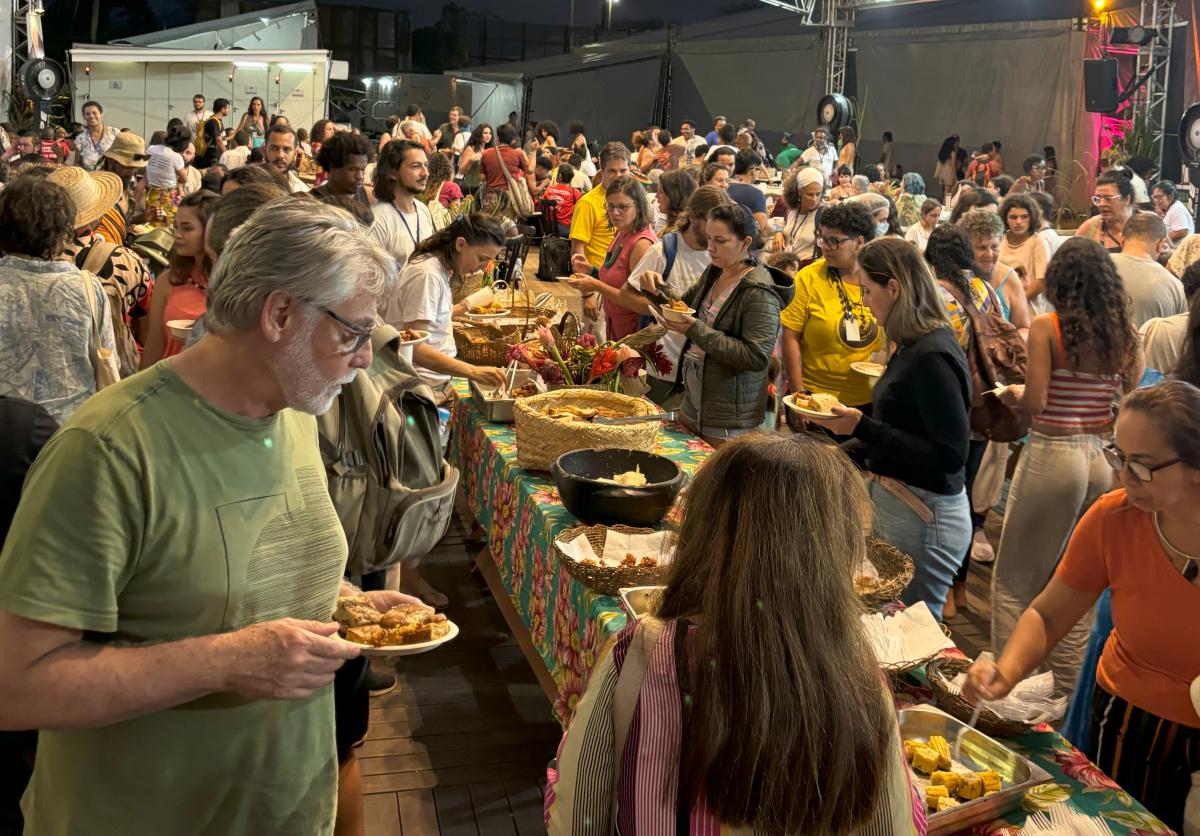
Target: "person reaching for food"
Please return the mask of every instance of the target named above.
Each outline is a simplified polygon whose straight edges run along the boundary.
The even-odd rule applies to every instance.
[[[875,535],[913,558],[916,573],[900,599],[909,606],[923,600],[939,622],[947,594],[972,538],[972,526],[964,483],[970,431],[971,377],[964,351],[959,345],[940,289],[921,254],[910,243],[893,236],[868,243],[858,256],[864,274],[861,297],[896,349],[873,390],[871,417],[854,407],[834,406],[832,418],[808,418],[836,435],[852,437],[864,447]]]
[[[1103,590],[1111,589],[1113,629],[1099,659],[1091,705],[1090,732],[1080,748],[1107,776],[1120,783],[1169,828],[1184,833],[1184,805],[1192,785],[1200,739],[1200,716],[1188,690],[1200,671],[1200,647],[1194,639],[1200,631],[1200,513],[1200,390],[1184,381],[1172,380],[1132,391],[1121,401],[1114,440],[1104,447],[1104,458],[1118,476],[1119,488],[1104,495],[1083,514],[1050,581],[1021,616],[997,661],[979,660],[970,668],[964,694],[970,701],[1003,699],[1024,677],[1047,665],[1055,648],[1087,617]]]
[[[913,790],[891,697],[864,632],[851,577],[866,554],[860,512],[866,496],[856,468],[837,447],[810,439],[761,434],[736,438],[718,450],[697,473],[686,498],[677,547],[655,612],[628,625],[600,654],[548,775],[546,812],[549,835],[664,832],[695,834],[738,832],[837,834],[882,833],[913,836],[926,833],[924,803]]]

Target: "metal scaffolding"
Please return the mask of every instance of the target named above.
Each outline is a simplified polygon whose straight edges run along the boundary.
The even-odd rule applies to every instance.
[[[826,28],[825,34],[826,44],[826,83],[825,92],[829,94],[841,94],[845,92],[846,71],[852,31],[854,27],[857,7],[861,4],[859,0],[824,0],[824,9],[823,22]]]
[[[1142,0],[1140,11],[1140,25],[1155,32],[1153,39],[1147,44],[1139,48],[1134,79],[1140,81],[1144,77],[1145,81],[1135,93],[1134,104],[1135,121],[1139,115],[1144,119],[1148,135],[1152,138],[1154,150],[1151,157],[1160,168],[1162,163],[1163,136],[1166,131],[1167,94],[1170,78],[1170,59],[1175,19],[1174,0]]]

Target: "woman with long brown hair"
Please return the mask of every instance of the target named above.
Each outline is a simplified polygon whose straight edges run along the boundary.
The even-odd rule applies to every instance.
[[[853,407],[833,407],[833,419],[809,419],[840,437],[851,436],[862,444],[870,479],[874,534],[913,557],[916,573],[901,599],[910,606],[922,600],[940,622],[944,603],[971,540],[971,525],[965,485],[970,429],[971,376],[965,355],[954,333],[943,293],[920,253],[909,243],[894,237],[883,237],[866,244],[858,257],[864,276],[861,297],[895,349],[873,390],[871,416]]]
[[[245,131],[251,136],[251,147],[256,148],[262,145],[267,129],[265,107],[262,99],[255,95],[250,101],[246,111],[241,118],[237,127],[236,131]]]
[[[166,323],[177,320],[198,321],[206,311],[206,293],[209,275],[213,266],[205,250],[205,232],[209,216],[220,196],[212,192],[201,190],[183,198],[176,212],[174,244],[171,251],[169,269],[157,276],[152,297],[148,330],[140,367],[144,369],[183,350],[184,345],[170,333]]]
[[[1112,474],[1103,452],[1113,430],[1113,402],[1118,395],[1135,387],[1142,371],[1138,337],[1120,276],[1101,243],[1078,235],[1067,240],[1048,264],[1045,293],[1055,312],[1035,317],[1028,338],[1029,353],[1025,385],[1008,386],[1001,397],[1008,404],[1021,407],[1032,416],[1031,430],[1012,480],[993,577],[992,646],[998,651],[1005,647],[1021,615],[1035,599],[1051,577],[1078,519],[1111,486]],[[1091,622],[1088,616],[1066,634],[1047,660],[1058,692],[1069,695],[1079,671]]]
[[[754,832],[821,834],[924,834],[924,810],[914,801],[890,697],[862,628],[850,578],[864,551],[860,512],[865,500],[861,477],[838,448],[811,439],[757,434],[725,444],[700,470],[688,492],[676,551],[655,617],[627,626],[597,662],[559,751],[557,770],[550,775],[548,825],[549,834],[678,833]]]

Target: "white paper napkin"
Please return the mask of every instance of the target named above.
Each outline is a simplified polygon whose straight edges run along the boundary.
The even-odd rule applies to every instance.
[[[954,644],[943,632],[924,602],[918,603],[888,618],[878,613],[862,615],[861,619],[880,665],[892,665],[924,659],[942,650],[954,648]]]
[[[673,555],[673,544],[670,532],[662,531],[649,534],[629,534],[612,530],[606,534],[604,553],[598,555],[588,539],[584,536],[579,536],[569,542],[557,541],[559,548],[569,557],[577,562],[595,561],[606,567],[620,567],[627,554],[633,554],[639,559],[646,556],[654,557],[660,567],[668,565]]]
[[[1007,696],[1000,700],[988,701],[987,707],[1003,719],[1029,724],[1052,722],[1064,716],[1068,706],[1068,697],[1054,698],[1054,678],[1052,672],[1048,671],[1025,679],[1018,683]],[[966,672],[957,675],[950,683],[951,692],[960,693],[966,680]]]

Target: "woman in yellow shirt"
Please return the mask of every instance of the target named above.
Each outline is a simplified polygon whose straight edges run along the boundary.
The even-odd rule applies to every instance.
[[[871,353],[884,350],[884,335],[862,298],[863,273],[857,257],[863,246],[875,236],[875,220],[862,205],[844,203],[825,208],[819,222],[818,242],[825,256],[797,273],[794,299],[781,313],[783,356],[790,392],[822,392],[836,395],[844,405],[855,407],[869,414],[871,402],[870,379],[850,368],[850,363],[871,360]]]

